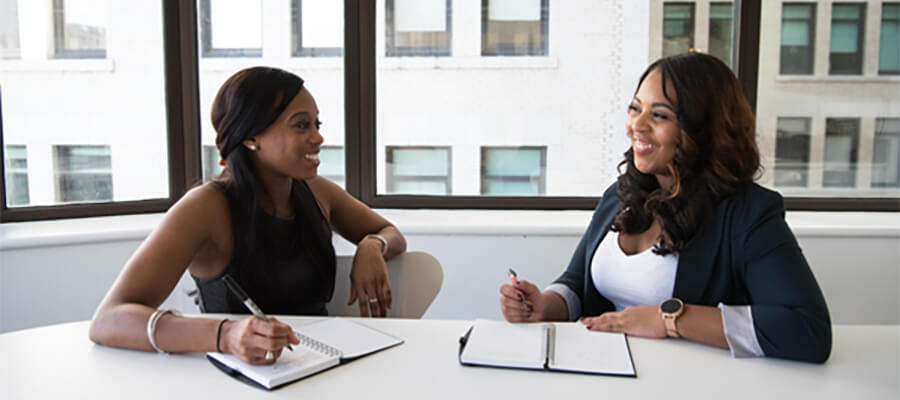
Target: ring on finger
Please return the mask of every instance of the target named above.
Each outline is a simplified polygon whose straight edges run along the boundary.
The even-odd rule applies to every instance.
[[[368,300],[369,303],[372,304],[378,303],[380,301],[375,297],[370,297]]]
[[[274,358],[274,354],[270,351],[266,351],[265,356],[265,360],[267,360],[268,361],[273,359]]]

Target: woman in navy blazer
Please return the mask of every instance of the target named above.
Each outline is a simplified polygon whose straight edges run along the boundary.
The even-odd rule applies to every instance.
[[[616,183],[606,190],[565,272],[544,292],[525,280],[501,286],[501,308],[506,319],[512,322],[579,319],[589,330],[618,332],[651,338],[680,337],[732,350],[734,356],[766,356],[821,363],[827,360],[831,347],[831,323],[824,297],[785,219],[783,200],[779,194],[753,183],[760,169],[753,114],[731,70],[716,58],[697,52],[659,59],[645,71],[628,109],[627,133],[632,142],[620,166],[621,173]],[[634,271],[654,271],[637,280]],[[657,256],[638,258],[632,256],[651,252]]]

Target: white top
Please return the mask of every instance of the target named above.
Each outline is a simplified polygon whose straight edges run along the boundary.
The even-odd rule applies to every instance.
[[[667,299],[672,297],[679,257],[677,253],[662,255],[655,254],[652,247],[642,252],[631,255],[625,254],[619,243],[619,233],[610,230],[598,246],[592,259],[590,271],[593,282],[598,292],[614,304],[616,311],[621,311],[628,307],[642,305],[657,305]]]
[[[510,392],[530,398],[584,398],[586,393],[610,393],[622,398],[665,400],[720,398],[726,392],[730,400],[791,399],[897,399],[900,389],[900,329],[897,325],[833,326],[833,352],[825,365],[770,359],[732,359],[727,351],[682,340],[663,340],[628,337],[628,341],[638,378],[629,378],[461,366],[458,361],[459,339],[469,328],[473,321],[389,319],[354,319],[403,340],[404,344],[347,363],[268,393],[242,383],[217,370],[201,353],[164,355],[95,345],[89,341],[87,321],[0,334],[0,399],[94,399],[162,400],[190,398],[229,399],[339,399],[390,400],[423,399],[450,400],[509,397]],[[313,318],[278,317],[296,327],[317,320]]]
[[[626,255],[619,245],[619,233],[610,230],[597,247],[589,265],[592,280],[598,292],[614,304],[616,311],[621,311],[628,307],[642,305],[657,305],[673,295],[679,257],[677,253],[671,253],[663,256],[653,253],[652,248],[633,255]],[[760,357],[765,355],[756,336],[750,305],[727,305],[719,303],[718,307],[721,311],[725,337],[733,357]],[[581,306],[579,297],[565,285],[557,283],[549,286],[546,290],[559,294],[566,303],[570,320],[576,320],[581,314]]]

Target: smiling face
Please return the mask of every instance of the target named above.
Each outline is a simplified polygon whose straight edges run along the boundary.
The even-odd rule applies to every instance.
[[[673,159],[682,131],[678,124],[676,108],[665,96],[662,89],[662,73],[656,69],[649,73],[640,86],[628,109],[628,117],[626,129],[632,144],[635,166],[642,173],[656,175],[661,187],[671,187],[672,179],[667,168]],[[671,82],[668,82],[666,93],[675,98],[675,92]]]
[[[256,146],[255,154],[257,159],[257,166],[262,168],[261,173],[268,172],[300,180],[310,179],[316,176],[319,163],[319,151],[324,139],[319,130],[321,123],[318,118],[319,112],[315,101],[307,89],[302,89],[272,124],[261,133],[252,139],[245,140],[243,144],[247,147]]]

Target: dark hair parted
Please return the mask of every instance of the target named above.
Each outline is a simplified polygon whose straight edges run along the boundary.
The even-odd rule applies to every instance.
[[[667,168],[675,183],[671,190],[660,187],[654,175],[641,173],[635,166],[633,149],[629,148],[619,166],[620,175],[617,181],[617,194],[623,204],[623,209],[614,220],[611,230],[632,234],[645,232],[655,220],[659,221],[663,233],[654,249],[655,254],[666,254],[681,251],[696,235],[720,199],[732,194],[741,184],[753,181],[760,168],[760,158],[755,136],[755,118],[737,79],[726,64],[712,56],[694,52],[662,58],[651,64],[640,78],[638,88],[652,71],[660,71],[663,95],[674,106],[678,124],[682,131],[672,160]],[[674,93],[667,92],[667,82],[671,82]]]
[[[263,132],[276,121],[290,103],[304,87],[304,80],[291,72],[269,67],[252,67],[236,72],[222,85],[212,105],[211,122],[217,133],[216,144],[222,159],[226,161],[225,170],[213,181],[224,192],[230,203],[233,235],[235,239],[232,259],[236,262],[243,262],[245,257],[251,256],[257,249],[253,248],[258,232],[256,216],[260,205],[260,200],[270,201],[274,209],[274,202],[258,176],[251,158],[251,152],[243,145],[244,141],[255,137]],[[303,241],[312,240],[316,245],[309,246],[314,249],[331,248],[331,233],[327,226],[323,227],[317,204],[307,204],[292,190],[292,200],[299,237]],[[316,264],[334,264],[334,259],[327,254],[316,254]]]

